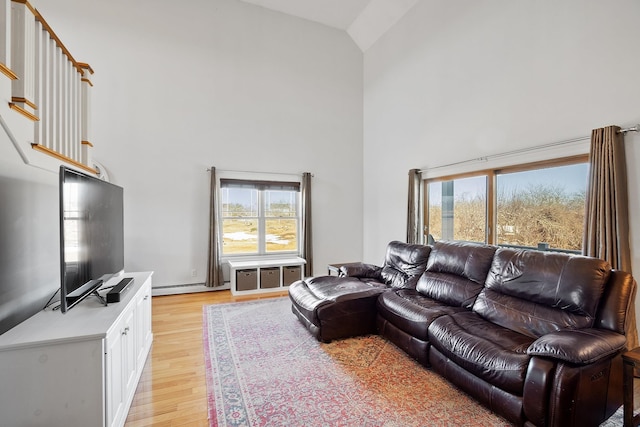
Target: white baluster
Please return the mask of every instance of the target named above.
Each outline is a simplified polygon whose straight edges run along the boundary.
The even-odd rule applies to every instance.
[[[57,132],[57,115],[56,111],[57,107],[58,87],[57,82],[57,59],[56,50],[57,48],[54,40],[49,39],[49,68],[48,79],[50,84],[49,97],[49,103],[48,107],[49,111],[49,121],[50,119],[49,127],[50,131],[51,147],[54,151],[58,151],[59,138]]]
[[[11,22],[11,0],[0,0],[0,71],[8,77],[14,79],[17,77],[11,69],[11,33],[12,29]]]
[[[56,46],[55,53],[56,62],[55,67],[55,79],[56,91],[55,108],[53,112],[56,123],[56,128],[57,152],[63,154],[65,151],[65,142],[63,136],[63,95],[64,91],[63,82],[63,78],[64,58],[60,47]]]
[[[92,162],[91,149],[93,146],[91,142],[92,135],[91,120],[91,90],[92,84],[89,76],[94,72],[88,64],[82,64],[83,75],[81,81],[81,112],[82,146],[82,163],[91,167],[93,167]]]
[[[36,92],[40,95],[40,100],[38,101],[40,122],[39,129],[39,135],[40,144],[48,148],[52,148],[52,143],[50,133],[51,112],[49,107],[50,101],[50,81],[49,77],[50,61],[50,48],[48,32],[43,29],[42,25],[39,21],[36,26],[40,28],[38,39],[39,40],[41,65],[38,68],[41,77],[37,80],[40,84],[40,90]]]
[[[26,4],[12,2],[11,7],[11,66],[13,71],[19,78],[12,81],[12,101],[11,106],[22,114],[34,121],[38,119],[35,114],[36,106],[34,102],[35,90],[35,72],[34,68],[35,52],[35,20],[33,14]]]
[[[81,125],[81,108],[80,110],[81,102],[81,73],[76,71],[73,76],[73,86],[74,90],[73,94],[74,104],[73,102],[74,108],[73,114],[74,122],[74,141],[76,141],[77,156],[82,163],[83,159],[82,148]]]
[[[67,109],[68,93],[69,88],[68,83],[69,74],[68,67],[68,61],[61,49],[60,52],[61,57],[60,68],[61,73],[60,76],[61,91],[60,98],[60,120],[61,128],[62,154],[73,159],[71,141],[69,140],[68,127],[68,113]]]
[[[48,124],[49,146],[47,146],[56,152],[58,149],[58,142],[56,116],[56,99],[57,95],[56,74],[56,64],[57,60],[56,53],[57,48],[54,40],[48,38],[48,71],[47,75],[48,87],[48,102],[46,106],[48,113]]]
[[[43,137],[43,130],[46,126],[46,121],[44,117],[46,110],[42,108],[45,104],[43,97],[44,93],[45,72],[46,62],[45,64],[46,52],[43,45],[43,36],[44,34],[41,22],[36,21],[34,30],[35,44],[35,79],[34,102],[39,108],[38,115],[41,120],[35,123],[34,143],[46,146],[46,142]]]

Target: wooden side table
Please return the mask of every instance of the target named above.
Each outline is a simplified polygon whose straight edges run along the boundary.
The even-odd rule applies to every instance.
[[[328,264],[328,275],[332,275],[332,273],[336,273],[334,274],[338,276],[340,275],[340,267],[347,264],[351,264],[347,262],[344,262],[342,263]]]
[[[623,406],[624,414],[623,423],[624,427],[635,427],[640,425],[640,414],[635,416],[634,415],[634,371],[640,368],[640,347],[639,347],[627,352],[622,355],[623,363]]]

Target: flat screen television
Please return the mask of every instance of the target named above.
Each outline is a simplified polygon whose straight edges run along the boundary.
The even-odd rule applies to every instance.
[[[95,177],[61,166],[59,174],[60,220],[60,247],[61,295],[60,308],[64,313],[91,294],[98,295],[97,290],[113,276],[121,274],[124,268],[123,205],[123,188]]]

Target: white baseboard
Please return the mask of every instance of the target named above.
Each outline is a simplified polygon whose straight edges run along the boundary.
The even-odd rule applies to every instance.
[[[152,287],[152,296],[173,295],[180,294],[193,293],[226,290],[230,289],[230,284],[226,282],[224,286],[216,287],[208,287],[203,284],[205,283],[193,283],[195,284],[172,285]]]

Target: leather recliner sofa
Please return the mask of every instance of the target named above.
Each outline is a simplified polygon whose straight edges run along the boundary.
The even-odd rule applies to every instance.
[[[383,267],[358,263],[351,270],[351,277],[322,276],[309,278],[290,284],[289,295],[292,302],[292,311],[318,341],[327,342],[337,339],[376,332],[376,303],[379,295],[392,288],[415,287],[425,268],[431,247],[420,245],[410,245],[399,242],[390,242],[387,248]]]
[[[341,299],[353,305],[358,296],[343,289],[339,298],[331,299],[331,288],[358,281],[376,289],[376,296],[368,295],[366,309],[374,311],[375,327],[371,327],[371,315],[343,316],[343,323],[358,323],[361,318],[368,319],[365,333],[351,326],[353,334],[378,332],[424,365],[434,370],[493,411],[516,425],[537,426],[582,426],[599,425],[622,405],[622,353],[627,350],[627,335],[636,329],[631,323],[637,284],[629,273],[614,270],[603,260],[573,255],[503,248],[486,245],[457,242],[436,242],[426,253],[424,269],[418,263],[406,264],[413,275],[402,275],[402,262],[392,264],[393,275],[381,275],[390,260],[387,255],[383,268],[361,263],[344,265],[341,269],[342,277],[304,279],[289,287],[293,310],[301,320],[312,317],[322,330],[323,314],[310,308],[301,319],[300,301],[313,299],[316,307],[332,306],[334,312],[348,313],[348,306],[342,306]],[[396,261],[402,256],[404,243],[391,242]],[[305,286],[316,281],[326,282],[321,295],[314,295],[314,286]],[[406,250],[415,254],[416,245],[407,245]],[[423,271],[415,281],[415,274]]]

